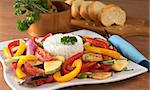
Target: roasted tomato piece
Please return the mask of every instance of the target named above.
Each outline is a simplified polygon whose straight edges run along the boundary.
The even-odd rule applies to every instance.
[[[46,83],[50,83],[53,82],[53,77],[52,76],[48,76],[48,78],[43,78],[36,80],[35,81],[36,85],[39,86]]]
[[[87,63],[83,63],[81,70],[81,72],[87,72],[94,67],[97,63],[95,62],[89,62]]]
[[[101,67],[102,71],[106,72],[111,71],[111,65],[101,64]]]
[[[17,62],[12,62],[11,64],[12,68],[16,70],[17,66]]]
[[[45,62],[43,61],[49,61],[53,59],[51,55],[43,49],[39,47],[38,46],[35,52],[35,56],[39,59],[39,61]]]
[[[91,38],[87,38],[86,37],[85,42],[88,42],[95,46],[104,48],[108,48],[109,47],[109,43],[106,41],[101,39]]]
[[[24,68],[27,73],[33,76],[40,75],[45,73],[44,70],[43,70],[39,68],[35,67],[32,65],[26,62],[25,64],[24,62]]]

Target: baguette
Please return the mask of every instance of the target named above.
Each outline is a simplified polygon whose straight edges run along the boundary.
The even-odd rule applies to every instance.
[[[103,3],[99,1],[94,1],[93,3],[89,5],[88,10],[89,17],[94,21],[98,21],[98,13],[99,15],[102,11],[102,10],[106,5]]]
[[[81,3],[85,0],[76,0],[72,2],[71,10],[71,14],[73,18],[80,19],[81,18],[80,13],[80,7]]]
[[[80,13],[81,17],[85,19],[86,20],[91,20],[88,14],[88,6],[93,2],[91,1],[85,1],[81,3],[80,9]]]
[[[75,0],[65,0],[66,1],[63,1],[71,6],[73,1]]]
[[[126,20],[126,14],[124,10],[123,10],[119,7],[115,5],[111,4],[112,5],[107,5],[103,8],[102,12],[98,14],[98,18],[100,22],[101,20],[101,23],[105,26],[110,26],[114,24],[122,26],[122,24],[123,26]]]

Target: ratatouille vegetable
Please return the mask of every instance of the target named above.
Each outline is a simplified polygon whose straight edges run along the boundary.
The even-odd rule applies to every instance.
[[[67,52],[59,50],[59,54],[55,54],[55,50],[51,50],[51,51],[45,49],[44,46],[44,42],[48,42],[50,38],[54,36],[50,33],[44,37],[41,39],[37,37],[33,37],[32,39],[27,39],[26,41],[22,39],[19,40],[15,40],[9,43],[3,50],[5,57],[5,62],[11,65],[11,67],[18,78],[23,80],[23,82],[20,82],[19,85],[23,85],[27,84],[29,85],[38,86],[46,83],[61,82],[66,82],[71,80],[75,78],[80,79],[84,79],[88,78],[97,79],[99,80],[106,79],[112,76],[112,72],[124,71],[123,70],[128,67],[129,62],[125,59],[121,59],[121,55],[112,45],[108,42],[99,38],[94,38],[87,36],[80,36],[82,37],[81,42],[83,50],[82,51],[74,52],[73,56],[72,53],[69,58],[64,58],[66,57],[60,54],[63,53],[71,54]],[[74,36],[67,36],[65,37],[61,37],[58,41],[60,45],[62,45],[66,46],[64,48],[68,47],[72,47],[73,49],[79,49],[73,47],[77,43],[77,38]],[[73,52],[73,51],[68,49],[68,51]],[[57,42],[56,41],[55,39],[53,43]],[[52,47],[48,45],[47,47]],[[58,48],[53,48],[56,49]]]

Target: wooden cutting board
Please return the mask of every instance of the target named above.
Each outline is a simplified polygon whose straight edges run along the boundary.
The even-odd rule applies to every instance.
[[[80,20],[72,19],[71,22],[72,25],[80,28],[81,29],[88,29],[96,32],[102,34],[104,34],[104,30],[107,30],[109,33],[114,34],[121,35],[119,36],[125,37],[139,35],[145,36],[149,36],[149,31],[148,22],[146,22],[146,21],[142,19],[128,18],[124,26],[121,26],[113,25],[109,27],[104,27],[102,24],[93,22],[91,21]]]

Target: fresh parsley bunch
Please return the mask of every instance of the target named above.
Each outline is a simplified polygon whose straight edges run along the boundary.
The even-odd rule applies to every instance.
[[[42,13],[50,13],[50,12],[52,8],[50,8],[50,6],[48,4],[48,0],[15,0],[14,6],[13,6],[15,10],[14,9],[14,14],[18,16],[21,15],[25,15],[26,18],[24,19],[18,19],[17,22],[17,29],[21,31],[24,31],[28,29],[30,25],[39,19],[39,14]]]

